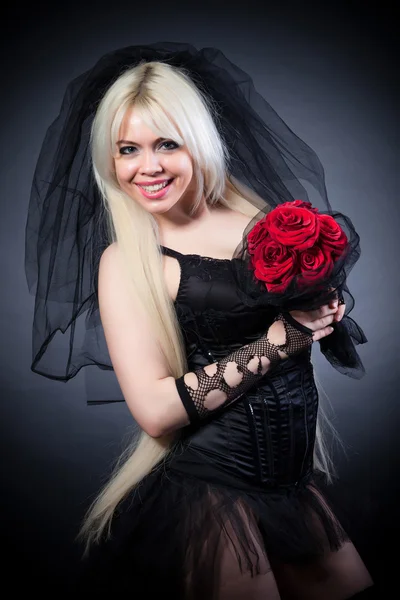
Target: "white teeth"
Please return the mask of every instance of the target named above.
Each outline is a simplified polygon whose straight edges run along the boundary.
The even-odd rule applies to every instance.
[[[147,192],[155,192],[160,190],[165,187],[169,184],[169,181],[163,182],[165,183],[150,186],[146,186],[140,185],[139,186]]]

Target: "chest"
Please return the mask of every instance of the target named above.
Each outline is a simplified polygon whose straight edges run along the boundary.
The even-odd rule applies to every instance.
[[[217,282],[221,280],[220,287],[224,288],[224,275],[229,275],[229,263],[242,241],[243,232],[249,223],[249,216],[233,212],[226,215],[222,215],[199,229],[190,232],[172,236],[171,234],[163,236],[162,244],[173,251],[174,256],[163,254],[163,271],[167,289],[172,300],[176,301],[182,282],[182,262],[184,258],[198,258],[198,269],[200,274],[201,269],[205,267],[215,274]],[[198,283],[201,288],[201,277]],[[213,268],[215,263],[218,269]]]

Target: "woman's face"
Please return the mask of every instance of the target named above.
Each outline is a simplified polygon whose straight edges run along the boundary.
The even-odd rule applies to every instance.
[[[191,203],[191,192],[195,190],[192,160],[186,147],[180,146],[172,140],[167,138],[160,139],[131,108],[126,113],[122,122],[117,143],[117,151],[114,157],[116,176],[122,190],[155,216],[166,213],[172,209],[172,213],[179,217],[180,209],[184,210],[183,202]]]

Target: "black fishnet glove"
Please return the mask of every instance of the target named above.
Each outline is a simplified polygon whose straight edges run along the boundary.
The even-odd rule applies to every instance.
[[[313,343],[313,331],[302,325],[288,313],[279,313],[264,336],[254,342],[240,348],[221,360],[176,379],[176,386],[191,423],[207,417],[209,413],[238,399],[251,387],[258,382],[265,373],[283,359],[303,351]],[[282,324],[284,328],[285,343],[274,343],[277,339],[282,339]]]

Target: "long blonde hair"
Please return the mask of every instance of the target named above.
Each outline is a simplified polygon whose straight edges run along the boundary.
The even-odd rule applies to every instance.
[[[156,134],[186,145],[193,160],[197,191],[192,211],[195,215],[204,195],[209,206],[224,205],[253,218],[265,204],[255,193],[229,175],[227,151],[219,134],[213,116],[218,119],[217,107],[193,83],[185,71],[161,62],[140,63],[123,73],[108,90],[98,107],[91,131],[91,153],[95,178],[103,200],[110,242],[117,242],[125,267],[129,285],[134,286],[136,296],[150,316],[149,322],[154,323],[154,334],[167,361],[171,376],[178,378],[188,371],[183,338],[174,308],[165,284],[157,223],[152,215],[121,190],[115,176],[113,157],[118,133],[126,111],[133,106],[145,122]],[[114,512],[118,504],[154,469],[172,452],[180,432],[152,439],[145,431],[140,431],[119,458],[110,479],[92,503],[84,518],[78,539],[85,541],[85,555],[93,542],[99,542],[105,530],[109,536]],[[315,467],[326,473],[327,479],[331,481],[334,468],[323,432],[328,426],[335,440],[339,438],[320,403],[314,458]],[[315,379],[320,395],[323,391],[316,377]]]

